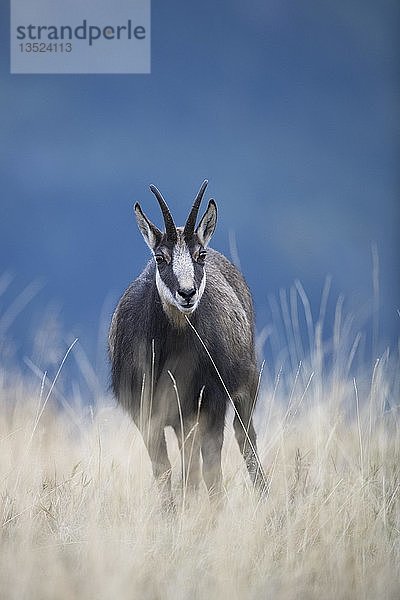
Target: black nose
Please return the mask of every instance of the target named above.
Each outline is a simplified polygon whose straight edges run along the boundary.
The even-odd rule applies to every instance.
[[[196,292],[195,288],[190,288],[192,289],[179,289],[178,292],[179,296],[180,296],[187,302],[189,302]]]

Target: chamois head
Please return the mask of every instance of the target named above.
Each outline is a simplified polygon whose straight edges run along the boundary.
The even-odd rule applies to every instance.
[[[165,310],[177,309],[184,314],[191,314],[196,308],[204,291],[206,280],[205,266],[206,256],[206,248],[215,229],[217,217],[217,208],[215,202],[212,198],[196,229],[196,222],[199,209],[208,181],[204,180],[194,202],[184,227],[176,227],[168,207],[162,195],[154,185],[149,186],[159,204],[164,218],[165,232],[160,231],[146,216],[137,202],[134,207],[139,228],[146,242],[153,254],[156,264],[156,285]]]

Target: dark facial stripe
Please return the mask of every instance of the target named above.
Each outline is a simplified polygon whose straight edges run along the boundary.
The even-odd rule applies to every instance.
[[[173,296],[177,290],[179,286],[178,280],[172,268],[172,263],[168,264],[159,265],[158,268],[157,266],[160,277],[165,285],[169,288]]]

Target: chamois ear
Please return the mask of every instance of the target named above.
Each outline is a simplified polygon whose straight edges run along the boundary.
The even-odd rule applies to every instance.
[[[212,198],[209,202],[207,209],[202,218],[196,230],[196,233],[202,245],[205,247],[207,246],[214,232],[216,226],[217,218],[217,207],[215,202]]]
[[[140,230],[146,243],[153,252],[161,241],[163,235],[159,229],[149,220],[140,207],[139,203],[135,203],[134,210],[137,222]]]

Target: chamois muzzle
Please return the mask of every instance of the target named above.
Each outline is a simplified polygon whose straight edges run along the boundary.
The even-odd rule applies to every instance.
[[[190,308],[194,305],[193,298],[196,294],[196,290],[195,288],[192,288],[188,289],[178,289],[177,293],[180,298],[182,298],[183,302],[183,307],[186,308]]]

